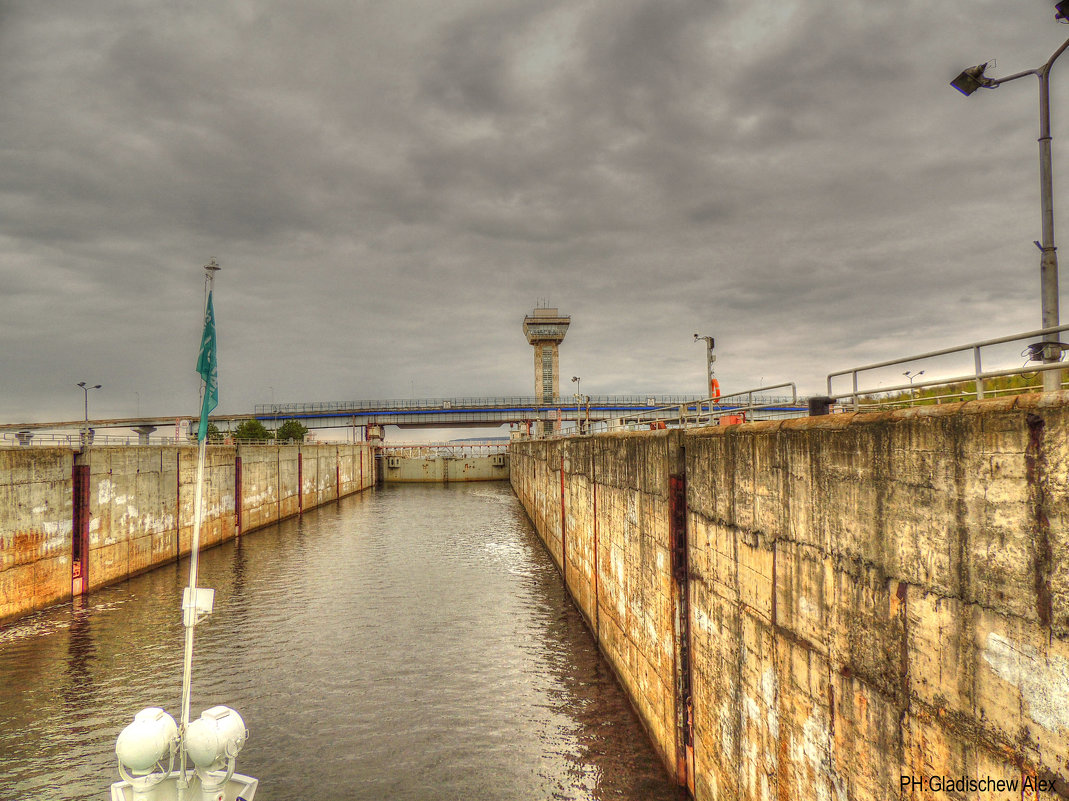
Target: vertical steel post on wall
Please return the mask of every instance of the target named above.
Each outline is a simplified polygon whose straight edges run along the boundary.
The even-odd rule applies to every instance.
[[[669,475],[669,520],[672,576],[676,595],[676,671],[677,781],[694,793],[693,736],[693,703],[692,696],[689,567],[688,547],[686,525],[686,495],[685,456],[680,445],[682,470],[677,474]]]
[[[984,399],[984,394],[983,381],[981,377],[982,372],[981,359],[981,355],[979,346],[974,346],[974,366],[976,390],[977,399]]]
[[[235,456],[235,475],[234,488],[235,510],[235,528],[237,537],[241,535],[242,527],[242,507],[243,503],[242,494],[242,460],[240,456]]]
[[[90,468],[89,464],[74,464],[72,476],[72,523],[72,596],[79,596],[87,592],[89,579],[89,531],[90,509],[89,502]]]

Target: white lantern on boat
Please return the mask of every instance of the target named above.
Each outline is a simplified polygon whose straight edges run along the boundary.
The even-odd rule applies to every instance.
[[[225,706],[215,706],[203,712],[199,718],[189,724],[184,739],[185,750],[205,782],[208,771],[220,771],[226,769],[228,772],[227,779],[234,769],[234,761],[247,739],[248,732],[240,715],[234,710]]]
[[[165,778],[172,768],[178,739],[178,730],[174,719],[161,708],[149,707],[136,714],[133,721],[120,734],[116,742],[116,753],[119,763],[120,774],[137,790],[144,792]],[[162,765],[166,758],[168,765]]]

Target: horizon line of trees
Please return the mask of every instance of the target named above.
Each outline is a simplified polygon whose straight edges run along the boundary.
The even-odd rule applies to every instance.
[[[209,443],[222,443],[228,436],[238,440],[256,442],[303,442],[308,432],[308,428],[295,419],[286,420],[281,424],[276,432],[269,431],[259,420],[252,419],[242,421],[235,429],[223,431],[213,423],[208,424],[206,438]]]

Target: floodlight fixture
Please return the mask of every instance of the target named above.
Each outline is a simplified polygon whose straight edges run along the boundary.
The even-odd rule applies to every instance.
[[[964,95],[969,96],[978,89],[982,87],[994,88],[997,84],[989,78],[983,75],[990,61],[964,70],[951,82],[952,86]]]
[[[223,706],[215,706],[203,712],[200,718],[190,723],[186,729],[183,746],[186,754],[192,761],[198,774],[205,799],[223,798],[222,789],[233,776],[236,768],[236,758],[248,737],[248,731],[240,715],[233,709]]]
[[[1060,22],[1064,23],[1069,22],[1069,0],[1064,0],[1055,4],[1055,11],[1056,9],[1055,19]]]
[[[147,797],[151,788],[160,783],[172,771],[178,743],[178,729],[174,719],[161,708],[149,707],[136,714],[133,722],[120,733],[115,748],[121,776],[135,788],[135,797]]]

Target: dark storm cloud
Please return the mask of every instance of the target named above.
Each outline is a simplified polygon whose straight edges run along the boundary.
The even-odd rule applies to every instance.
[[[223,263],[217,294],[223,409],[239,411],[259,402],[408,395],[529,394],[531,357],[519,321],[539,297],[574,315],[561,363],[589,392],[686,391],[699,387],[703,365],[693,330],[717,334],[723,383],[736,389],[789,378],[814,391],[831,369],[1033,326],[1036,318],[1035,92],[1022,84],[961,99],[946,83],[963,66],[999,54],[999,75],[1041,63],[1061,41],[1048,4],[1035,0],[1010,13],[993,0],[873,5],[859,0],[754,4],[738,0],[637,0],[310,2],[135,3],[128,0],[20,3],[0,2],[0,64],[6,95],[0,110],[0,324],[5,382],[0,411],[6,419],[77,416],[81,396],[70,388],[78,379],[102,383],[100,413],[131,414],[139,392],[143,410],[185,414],[195,403],[201,265],[214,255]]]

